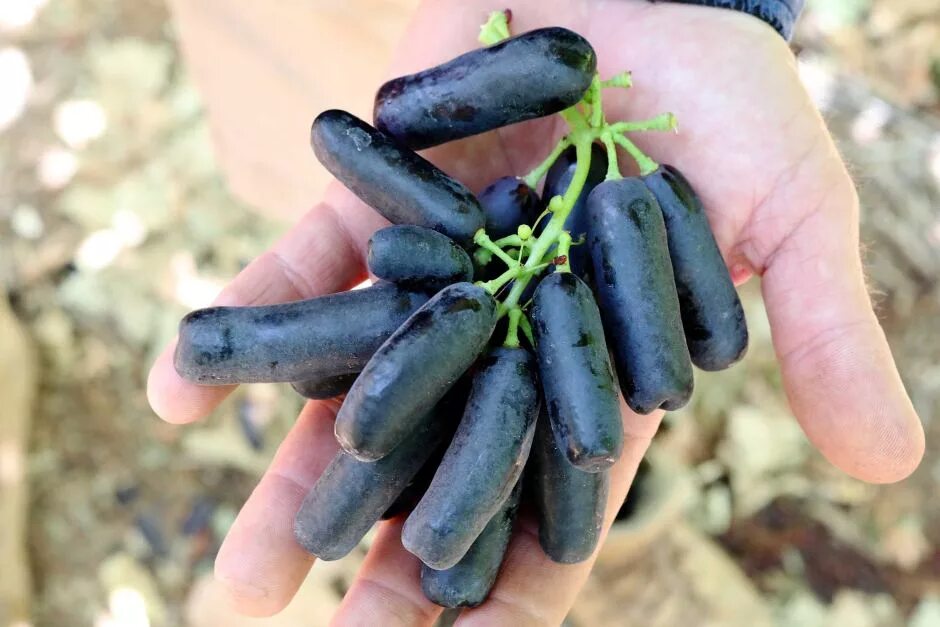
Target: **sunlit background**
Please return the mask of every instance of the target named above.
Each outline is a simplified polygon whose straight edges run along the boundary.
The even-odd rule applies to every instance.
[[[242,389],[208,421],[185,429],[162,424],[149,410],[142,387],[147,367],[186,311],[209,303],[221,285],[287,227],[234,198],[218,167],[201,98],[182,58],[168,8],[158,0],[0,0],[0,290],[0,514],[0,627],[54,626],[137,627],[171,625],[325,625],[364,550],[336,564],[317,565],[292,606],[281,617],[253,622],[228,615],[210,578],[218,544],[302,403],[285,385],[259,385]],[[810,3],[794,43],[805,83],[821,107],[860,186],[867,265],[880,312],[908,388],[928,431],[928,455],[914,478],[894,487],[865,486],[836,472],[811,449],[785,407],[756,283],[744,289],[754,343],[744,365],[715,377],[702,374],[691,406],[669,417],[638,485],[568,623],[573,626],[778,625],[800,627],[940,626],[940,462],[934,453],[940,438],[940,13],[936,0],[820,0]],[[278,154],[259,154],[257,161],[278,161]]]

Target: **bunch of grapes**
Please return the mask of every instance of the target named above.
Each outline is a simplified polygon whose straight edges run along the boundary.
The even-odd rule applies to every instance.
[[[619,396],[637,413],[677,409],[687,402],[693,387],[692,363],[705,370],[721,370],[739,359],[747,348],[747,332],[742,308],[698,198],[677,169],[655,163],[626,137],[630,131],[675,130],[675,117],[668,113],[640,122],[607,122],[602,105],[602,90],[632,86],[628,72],[603,81],[596,74],[596,54],[586,39],[564,28],[544,28],[510,38],[505,14],[495,13],[482,31],[484,47],[422,72],[388,81],[377,93],[373,126],[341,110],[325,111],[314,120],[310,139],[317,158],[346,187],[394,224],[372,235],[367,264],[379,281],[370,287],[308,300],[261,307],[216,307],[193,312],[183,319],[174,366],[185,379],[206,385],[285,381],[307,398],[320,399],[346,395],[335,421],[335,435],[342,448],[310,491],[294,521],[298,543],[322,560],[338,559],[352,550],[379,519],[406,514],[401,543],[423,562],[422,581],[427,598],[445,607],[474,606],[485,600],[502,562],[520,499],[531,500],[537,513],[541,547],[552,560],[569,564],[590,558],[597,545],[608,494],[609,471],[624,447]],[[546,160],[525,177],[501,177],[476,198],[469,190],[417,154],[418,150],[558,112],[570,128]],[[622,177],[618,163],[618,145],[638,163],[640,177]]]

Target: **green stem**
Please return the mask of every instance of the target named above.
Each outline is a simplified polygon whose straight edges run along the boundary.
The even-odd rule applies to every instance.
[[[479,266],[484,267],[489,264],[492,258],[492,253],[482,248],[477,248],[474,252],[474,259],[475,263]]]
[[[526,185],[534,189],[540,181],[566,148],[570,145],[570,141],[567,135],[557,143],[548,157],[527,175],[523,179]]]
[[[603,124],[603,113],[601,89],[599,77],[595,74],[591,84],[590,90],[592,94],[591,126],[595,128],[600,128]]]
[[[614,87],[619,88],[629,88],[633,86],[631,72],[625,71],[601,82],[601,87],[604,88]]]
[[[607,132],[601,135],[601,140],[605,147],[607,152],[608,168],[605,180],[617,180],[622,178],[619,168],[618,158],[612,133]]]
[[[523,244],[523,240],[517,235],[510,235],[499,239],[492,242],[498,247],[503,248],[507,246],[519,247]]]
[[[572,131],[583,130],[589,127],[588,121],[584,114],[575,106],[564,110],[559,113],[565,120],[568,124]]]
[[[492,295],[494,295],[505,285],[520,275],[520,267],[517,266],[509,269],[491,281],[478,283],[485,290]]]
[[[481,26],[478,41],[485,46],[489,46],[510,38],[509,23],[507,12],[503,10],[491,12],[486,23]]]
[[[550,261],[531,267],[533,268],[527,268],[523,267],[520,275],[525,275],[534,276],[538,274],[554,264]]]
[[[613,140],[624,148],[636,162],[640,170],[640,174],[643,176],[650,174],[658,168],[658,164],[643,152],[631,141],[622,135],[614,135]]]
[[[558,239],[556,258],[564,258],[564,262],[560,264],[556,268],[558,272],[570,272],[570,248],[572,243],[572,239],[570,233],[564,230],[559,236]]]
[[[518,336],[518,331],[520,320],[522,316],[522,310],[516,306],[508,310],[509,321],[508,326],[507,336],[504,343],[504,346],[512,348],[517,348],[520,346]]]
[[[676,131],[678,127],[677,118],[672,112],[666,112],[650,119],[638,121],[624,121],[611,124],[608,128],[614,133],[618,133],[644,131]]]
[[[524,334],[528,340],[531,346],[535,347],[535,341],[533,332],[529,320],[524,314],[520,316],[519,325]]]
[[[474,237],[474,243],[489,251],[494,255],[499,258],[511,268],[517,266],[518,262],[511,257],[491,240],[486,234],[484,230],[480,229],[476,233]]]
[[[539,265],[546,252],[557,242],[567,218],[582,190],[586,181],[591,161],[591,147],[594,137],[594,133],[582,126],[572,132],[576,153],[576,167],[572,180],[557,206],[553,211],[551,219],[541,234],[532,245],[532,250],[525,264],[525,272],[513,284],[508,296],[503,302],[503,311],[510,311],[517,306],[524,290],[532,276],[529,272]]]

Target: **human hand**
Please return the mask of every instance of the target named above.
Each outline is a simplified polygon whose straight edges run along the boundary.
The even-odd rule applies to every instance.
[[[656,160],[678,166],[702,197],[718,243],[737,283],[759,273],[785,386],[793,411],[809,437],[830,461],[855,477],[872,482],[895,482],[911,473],[923,455],[923,430],[901,383],[866,290],[858,247],[858,202],[853,185],[821,119],[800,84],[792,55],[780,37],[762,22],[741,13],[686,5],[580,1],[560,3],[528,0],[511,3],[514,33],[550,25],[563,25],[585,36],[597,50],[601,77],[632,69],[636,87],[625,93],[608,92],[605,102],[610,119],[641,119],[669,109],[677,115],[682,131],[677,137],[638,136],[637,141]],[[309,402],[228,535],[217,560],[216,573],[241,611],[258,616],[277,612],[290,600],[313,561],[293,539],[293,519],[306,492],[337,450],[331,422],[338,405],[331,402]],[[307,298],[348,288],[365,278],[365,243],[384,220],[336,183],[321,202],[272,249],[249,265],[224,291],[217,304],[252,305]],[[457,625],[560,624],[590,569],[591,561],[574,565],[553,564],[540,550],[533,521],[521,520],[507,553],[501,574],[486,604],[465,612]],[[335,620],[339,624],[429,625],[440,611],[420,593],[419,562],[400,545],[401,520],[384,523]],[[429,151],[432,161],[476,191],[500,176],[525,173],[553,146],[563,130],[554,118],[515,126]],[[495,6],[482,2],[427,1],[416,16],[392,73],[397,76],[437,64],[475,46],[476,27]],[[169,422],[188,423],[210,413],[232,388],[199,387],[181,380],[172,367],[172,345],[156,362],[147,388],[154,410]],[[661,419],[661,412],[641,417],[624,409],[624,454],[612,470],[608,526]]]

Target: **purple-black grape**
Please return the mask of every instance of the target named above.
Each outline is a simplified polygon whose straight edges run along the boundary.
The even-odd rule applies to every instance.
[[[541,383],[546,406],[556,439],[572,464],[585,471],[596,472],[609,467],[619,458],[623,444],[623,430],[620,412],[619,393],[610,362],[599,310],[589,287],[573,273],[555,273],[544,278],[535,292],[531,316],[536,343]]]
[[[328,110],[316,117],[311,128],[311,144],[318,159],[333,175],[357,196],[391,222],[397,224],[413,224],[433,229],[446,235],[463,245],[469,245],[475,232],[484,225],[483,212],[477,200],[467,188],[403,145],[351,114],[341,110]]]
[[[350,390],[336,417],[335,432],[338,440],[345,450],[363,460],[375,460],[387,455],[413,430],[484,349],[496,324],[496,300],[482,288],[468,283],[458,283],[444,288],[403,323],[374,354]]]
[[[611,345],[621,390],[628,405],[636,412],[646,414],[658,408],[675,410],[687,403],[693,388],[692,366],[682,327],[678,297],[668,250],[664,220],[657,201],[639,178],[625,178],[604,182],[595,188],[588,200],[590,254],[593,262],[595,284],[606,335]]]
[[[441,65],[410,75],[390,80],[379,89],[375,99],[374,118],[376,127],[416,150],[481,133],[511,124],[556,113],[579,102],[590,85],[596,68],[596,54],[588,42],[578,34],[560,27],[550,27],[527,32],[493,46],[473,50]]]
[[[191,312],[181,320],[174,362],[176,370],[184,379],[205,385],[263,382],[290,382],[347,374],[360,370],[383,341],[429,298],[424,293],[406,290],[389,282],[367,288],[282,304],[251,307],[212,307]]]
[[[375,462],[364,462],[341,450],[337,454],[306,496],[294,520],[294,534],[299,544],[308,552],[324,560],[339,559],[350,552],[399,496],[448,433],[459,416],[434,408],[390,454]]]
[[[453,567],[464,555],[509,496],[520,475],[530,450],[539,404],[535,358],[524,349],[500,347],[492,350],[482,361],[475,375],[469,400],[457,431],[427,491],[405,523],[402,534],[402,542],[406,549],[432,568],[440,570]]]
[[[666,232],[685,334],[692,362],[703,370],[714,371],[727,368],[744,356],[748,343],[748,332],[743,308],[717,244],[700,200],[684,176],[675,167],[664,165],[642,179],[656,198],[664,216]]]
[[[582,471],[571,464],[565,454],[558,446],[544,410],[539,418],[532,450],[533,469],[527,476],[531,477],[539,521],[539,536],[540,544],[548,557],[558,563],[577,563],[589,558],[593,553],[598,543],[609,491],[609,470],[593,473]]]
[[[453,283],[470,281],[473,277],[473,264],[467,253],[451,239],[440,233],[423,227],[410,225],[394,225],[376,231],[368,242],[368,266],[371,272],[378,277],[411,288],[439,289]]]
[[[358,376],[358,372],[334,375],[329,374],[316,378],[310,378],[303,381],[296,381],[291,383],[294,390],[302,396],[309,399],[320,400],[330,399],[345,393],[349,390]]]
[[[484,211],[486,233],[493,240],[516,234],[519,226],[523,224],[532,225],[541,211],[541,203],[537,193],[522,180],[516,177],[509,176],[498,179],[481,192],[478,197]]]
[[[440,606],[450,608],[478,606],[486,600],[499,572],[512,531],[519,503],[523,481],[520,479],[507,500],[491,519],[460,561],[452,567],[444,570],[435,570],[422,563],[421,574],[422,591],[427,599]]]
[[[409,483],[392,505],[383,514],[381,519],[386,520],[411,512],[423,496],[429,486],[450,442],[454,430],[458,424],[469,396],[472,379],[468,370],[449,391],[435,409],[436,415],[445,416],[452,427],[419,471]]]

